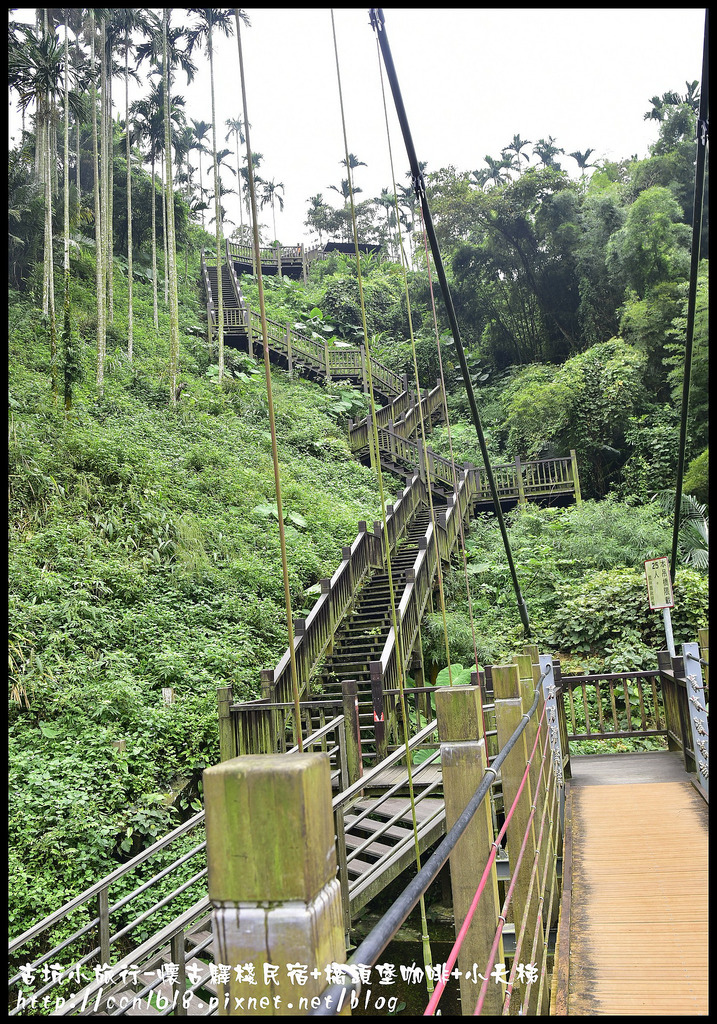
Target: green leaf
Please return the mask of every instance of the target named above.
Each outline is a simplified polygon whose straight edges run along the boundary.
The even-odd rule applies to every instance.
[[[306,528],[308,524],[306,519],[298,513],[289,513],[288,518],[293,524],[302,529]]]
[[[62,730],[58,726],[54,726],[44,723],[40,723],[40,729],[43,735],[47,738],[53,739],[61,735]]]
[[[269,517],[273,516],[278,522],[278,508],[276,504],[263,503],[256,506],[252,509],[252,512],[263,517]]]

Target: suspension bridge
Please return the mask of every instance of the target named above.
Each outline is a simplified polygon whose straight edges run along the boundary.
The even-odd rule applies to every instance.
[[[298,621],[289,652],[261,678],[262,698],[238,704],[228,687],[217,692],[221,762],[204,772],[205,808],[10,943],[9,1015],[314,1015],[399,1013],[386,997],[396,976],[389,945],[420,903],[424,961],[400,974],[403,982],[427,980],[424,1015],[434,1015],[451,995],[463,1015],[707,1015],[708,632],[674,652],[659,652],[653,671],[563,677],[558,660],[528,644],[508,663],[473,673],[470,685],[427,686],[421,661],[420,622],[466,525],[489,500],[499,519],[502,506],[529,500],[581,500],[575,456],[494,467],[455,466],[429,448],[423,427],[446,415],[443,383],[423,393],[370,357],[365,346],[338,349],[257,314],[244,301],[237,276],[249,270],[305,276],[314,254],[299,247],[261,251],[255,228],[255,246],[201,255],[209,332],[220,326],[214,297],[222,280],[222,327],[227,343],[252,354],[262,345],[270,361],[319,381],[347,380],[371,393],[371,416],[348,427],[355,455],[405,474],[407,486],[381,522],[362,524],[308,617]],[[424,896],[439,877],[449,891],[456,938],[444,963],[432,962]],[[433,232],[420,173],[397,90],[380,9],[370,10],[394,92],[415,186]],[[663,749],[624,754],[580,754],[577,745],[589,741],[660,739]],[[380,894],[388,895],[388,909],[356,946],[360,916]],[[462,354],[448,290],[441,278],[458,353]]]
[[[288,991],[305,1013],[332,1014],[368,999],[370,973],[431,882],[441,877],[449,890],[457,939],[451,959],[434,967],[433,992],[426,1013],[434,1013],[446,986],[463,1013],[706,1013],[707,678],[708,632],[674,659],[663,653],[654,671],[563,678],[558,661],[529,645],[508,664],[473,674],[471,686],[427,686],[420,654],[420,621],[434,594],[438,566],[449,562],[463,528],[490,497],[474,466],[454,467],[415,439],[418,423],[446,415],[442,385],[418,395],[406,381],[380,365],[370,367],[384,406],[374,411],[380,450],[405,469],[406,487],[382,523],[362,524],[307,619],[295,622],[295,659],[301,686],[298,721],[291,690],[290,651],[261,677],[262,698],[236,704],[228,687],[217,691],[221,764],[205,772],[205,809],[10,943],[10,1014],[41,1006],[54,1015],[211,1015],[228,1012],[288,1013]],[[366,354],[360,349],[333,351],[284,325],[268,323],[271,359],[317,380],[341,377],[366,387]],[[575,453],[567,458],[495,467],[503,501],[581,499]],[[261,337],[260,321],[243,299],[230,249],[223,260],[226,343],[254,353]],[[667,750],[615,755],[577,755],[570,749],[585,739],[663,738]],[[357,949],[353,940],[367,907],[412,869],[416,876]],[[202,258],[209,322],[215,327],[216,257]],[[300,987],[263,970],[294,961],[314,971]],[[348,427],[353,452],[369,458],[370,424],[363,420]],[[408,666],[415,684],[401,691],[398,665]],[[390,584],[397,610],[396,629],[388,613]],[[441,508],[431,521],[428,490]],[[28,961],[26,949],[43,950]]]

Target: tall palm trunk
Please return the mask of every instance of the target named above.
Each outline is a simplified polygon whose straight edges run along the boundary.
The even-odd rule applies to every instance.
[[[200,187],[200,201],[202,205],[201,213],[202,221],[202,228],[205,229],[205,211],[203,206],[204,200],[204,195],[205,191],[203,187],[203,179],[201,161],[201,142],[200,140],[198,149],[199,165]]]
[[[223,313],[222,262],[221,239],[221,207],[219,185],[219,173],[217,156],[215,95],[214,80],[212,34],[211,24],[208,28],[207,40],[210,65],[210,76],[212,119],[212,135],[214,170],[215,211],[215,226],[217,269],[218,332],[218,380],[221,384],[224,371],[224,336]]]
[[[167,211],[168,207],[167,198],[167,191],[165,171],[165,157],[162,153],[161,166],[161,172],[163,185],[162,194],[162,212],[163,234],[164,283],[164,303],[166,307],[169,303],[169,283],[168,266]]]
[[[179,357],[178,297],[176,259],[171,146],[171,107],[167,41],[168,13],[166,7],[163,12],[163,61],[165,104],[165,140],[167,196],[168,257],[170,285],[170,348],[169,371],[170,405],[176,408],[177,394],[177,380]]]
[[[128,330],[127,353],[130,363],[133,358],[133,244],[132,221],[132,192],[131,169],[131,147],[129,117],[129,75],[128,71],[129,37],[128,30],[125,35],[125,96],[126,114],[125,118],[127,177],[126,190],[127,200],[127,246],[128,276]]]
[[[105,315],[106,317],[108,290],[108,281],[111,270],[111,254],[108,242],[108,185],[109,181],[108,166],[107,109],[106,99],[107,93],[106,31],[105,22],[103,18],[101,32],[101,122],[100,126],[101,136],[101,240],[104,276],[103,285],[103,298],[105,302]]]
[[[95,230],[96,278],[97,324],[97,372],[96,379],[99,399],[103,398],[104,376],[105,340],[104,303],[105,283],[103,259],[101,219],[100,181],[98,130],[97,117],[97,82],[93,79],[91,102],[92,112],[93,179]],[[95,16],[92,9],[90,13],[91,33],[91,61],[94,68],[95,50]]]
[[[50,336],[51,364],[51,381],[53,397],[57,401],[58,385],[56,327],[54,285],[53,246],[52,221],[52,178],[50,162],[47,158],[45,164],[45,263],[47,282],[49,324]]]
[[[151,169],[151,215],[152,237],[152,268],[153,290],[153,319],[155,331],[158,331],[158,300],[157,277],[157,256],[156,233],[156,198],[155,169],[156,163],[154,149],[154,142],[152,142]]]
[[[114,267],[113,202],[114,152],[114,124],[112,110],[112,55],[110,51],[109,60],[109,74],[107,78],[107,106],[106,115],[107,137],[107,217],[106,221],[107,269],[107,308],[108,322],[113,324],[114,314],[114,292],[113,288]]]

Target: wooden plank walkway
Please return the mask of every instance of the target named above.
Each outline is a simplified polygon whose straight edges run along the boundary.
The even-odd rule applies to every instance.
[[[572,1015],[706,1015],[708,1011],[707,914],[707,842],[708,806],[684,771],[679,757],[668,752],[573,757],[566,815],[572,825],[569,971],[566,1006],[556,1012]]]

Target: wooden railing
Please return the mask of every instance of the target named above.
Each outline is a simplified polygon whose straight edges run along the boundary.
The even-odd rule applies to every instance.
[[[425,422],[439,410],[443,409],[443,391],[440,382],[431,391],[424,393],[421,399],[421,413],[419,414],[417,401],[414,394],[408,390],[408,383],[406,376],[404,391],[395,399],[376,412],[376,425],[378,429],[391,429],[401,437],[409,438],[418,430],[421,414]],[[349,421],[349,445],[352,451],[358,451],[368,446],[372,420],[370,414],[359,422]]]
[[[568,723],[568,740],[574,742],[598,739],[617,739],[667,736],[664,696],[659,671],[635,672],[561,676],[566,719]]]
[[[376,520],[371,533],[364,522],[359,522],[359,532],[352,545],[342,548],[342,560],[332,577],[321,581],[322,593],[306,619],[294,620],[294,653],[300,695],[307,691],[309,680],[317,664],[332,643],[337,627],[354,600],[355,594],[361,582],[371,569],[382,566],[384,559],[383,523]],[[393,551],[406,530],[417,508],[426,498],[425,485],[415,476],[406,488],[395,506],[386,506],[389,550]],[[262,695],[273,703],[290,702],[292,698],[291,657],[288,649],[275,668],[261,671]]]

